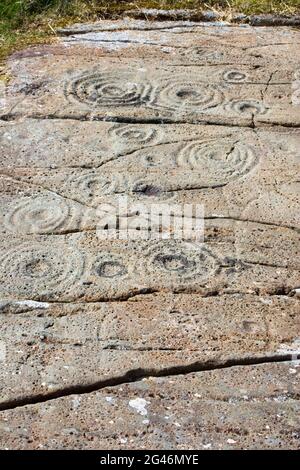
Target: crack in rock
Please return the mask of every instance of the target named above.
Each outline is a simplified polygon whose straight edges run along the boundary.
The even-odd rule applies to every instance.
[[[82,395],[91,393],[109,387],[117,386],[128,383],[140,381],[146,378],[153,377],[170,377],[180,375],[184,375],[197,372],[202,372],[241,366],[246,366],[273,363],[286,362],[293,362],[300,358],[300,354],[285,354],[279,355],[273,355],[257,357],[245,357],[238,359],[229,359],[225,361],[196,362],[189,364],[159,369],[152,368],[150,369],[136,369],[130,370],[121,375],[89,384],[80,384],[68,387],[41,395],[41,394],[26,396],[22,398],[9,400],[0,404],[0,411],[3,411],[46,402],[56,399],[73,395]]]

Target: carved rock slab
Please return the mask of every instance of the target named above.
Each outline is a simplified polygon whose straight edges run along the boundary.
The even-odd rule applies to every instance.
[[[299,448],[300,279],[299,272],[300,57],[300,33],[296,29],[182,21],[147,21],[128,19],[73,26],[60,30],[57,44],[29,48],[14,54],[7,62],[8,85],[1,87],[0,132],[0,448],[5,449],[262,449]],[[189,212],[185,220],[200,223],[190,239],[170,237],[182,217],[181,207],[201,207],[202,212]],[[160,221],[161,210],[172,207],[167,223]],[[109,231],[111,220],[116,220],[115,230]],[[197,235],[204,228],[201,241]]]

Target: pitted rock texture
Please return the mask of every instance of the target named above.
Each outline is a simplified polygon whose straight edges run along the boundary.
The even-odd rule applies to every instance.
[[[1,96],[0,127],[0,322],[0,448],[25,449],[95,448],[148,449],[299,448],[299,266],[299,240],[300,86],[299,31],[291,28],[256,27],[182,21],[144,21],[128,19],[73,26],[60,31],[57,44],[30,48],[12,55],[6,66],[11,79]],[[198,225],[188,239],[169,238],[185,204],[202,208],[199,212],[188,212],[185,219]],[[169,219],[162,221],[160,215],[164,207],[173,207]],[[108,227],[116,219],[113,236]]]
[[[85,395],[72,395],[49,402],[25,407],[1,413],[1,444],[7,448],[28,449],[100,449],[264,449],[299,449],[299,369],[293,367],[288,363],[242,367],[238,367],[173,377],[147,379],[136,383],[113,387]]]
[[[121,373],[130,377],[145,371],[158,373],[184,364],[189,367],[222,365],[233,358],[244,360],[255,357],[281,357],[291,344],[290,352],[297,353],[297,344],[292,345],[300,327],[298,311],[299,303],[285,296],[225,295],[204,298],[196,294],[158,295],[137,296],[126,302],[94,303],[55,303],[19,301],[3,302],[0,311],[3,317],[2,328],[10,343],[1,377],[1,407],[7,403],[41,395],[46,397],[54,393],[60,394],[67,388],[115,380]]]

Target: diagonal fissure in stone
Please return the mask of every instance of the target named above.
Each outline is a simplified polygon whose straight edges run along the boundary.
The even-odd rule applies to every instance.
[[[77,384],[44,394],[30,395],[5,401],[0,404],[0,411],[4,411],[31,405],[48,402],[48,401],[73,395],[83,395],[99,391],[105,388],[123,385],[128,383],[137,382],[150,377],[167,377],[190,374],[200,372],[207,372],[220,369],[225,369],[234,367],[286,362],[292,363],[300,358],[300,354],[284,354],[282,355],[276,355],[234,358],[223,361],[209,361],[207,362],[197,361],[193,363],[174,366],[161,369],[151,368],[147,369],[143,368],[133,369],[128,371],[121,375],[101,380],[88,384]]]

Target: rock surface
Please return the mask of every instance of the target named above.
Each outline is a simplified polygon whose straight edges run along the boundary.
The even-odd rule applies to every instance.
[[[0,126],[0,267],[0,391],[0,448],[16,449],[104,448],[147,449],[299,448],[299,266],[300,60],[299,56],[300,32],[291,28],[255,27],[180,21],[125,20],[74,26],[60,31],[58,44],[28,48],[11,56],[6,67],[11,79],[1,97]],[[189,212],[185,219],[197,226],[189,239],[170,238],[184,205],[205,211]],[[159,215],[165,207],[172,207],[170,218],[162,222]],[[112,232],[108,229],[117,212],[117,224]]]
[[[215,367],[233,360],[248,360],[274,357],[280,359],[288,350],[297,354],[297,343],[293,343],[299,332],[300,325],[297,307],[294,300],[284,296],[261,297],[238,294],[204,298],[198,295],[184,294],[173,295],[169,294],[161,295],[136,296],[125,302],[97,303],[80,303],[74,304],[19,301],[2,303],[2,327],[10,345],[1,375],[1,408],[13,401],[21,401],[31,396],[48,396],[54,393],[63,393],[64,388],[77,387],[83,384],[90,385],[116,379],[119,375],[132,376],[155,373],[176,367]]]
[[[3,412],[1,426],[3,443],[7,448],[30,449],[116,449],[235,449],[299,449],[299,370],[286,363],[278,364],[241,367],[160,378],[151,378],[134,383],[107,388],[93,393],[79,395],[73,395],[37,405],[26,406],[19,409]]]

